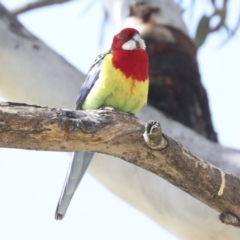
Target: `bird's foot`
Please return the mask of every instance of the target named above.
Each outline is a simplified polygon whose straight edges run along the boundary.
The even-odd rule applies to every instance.
[[[127,116],[131,116],[132,117],[137,118],[135,114],[130,112],[120,112],[123,114]]]
[[[128,114],[134,117],[135,117],[135,114],[130,112],[128,112]]]
[[[105,106],[103,106],[99,109],[101,110],[105,110],[112,111],[112,112],[116,110],[115,109],[111,107]]]

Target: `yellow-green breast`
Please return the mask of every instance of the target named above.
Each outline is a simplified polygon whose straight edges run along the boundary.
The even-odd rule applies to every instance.
[[[147,78],[145,81],[140,81],[136,80],[131,77],[127,77],[118,69],[113,66],[112,59],[112,54],[108,54],[104,59],[101,66],[101,71],[98,79],[90,91],[83,103],[82,108],[83,110],[92,109],[97,109],[103,106],[108,106],[120,111],[134,113],[138,112],[147,102],[148,92],[148,88],[149,82]]]

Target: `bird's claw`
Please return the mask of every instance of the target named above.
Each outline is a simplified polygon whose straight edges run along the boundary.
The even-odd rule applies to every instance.
[[[111,107],[103,106],[99,109],[102,110],[115,111],[115,109]]]
[[[135,114],[130,112],[128,112],[128,114],[134,117],[135,117]]]

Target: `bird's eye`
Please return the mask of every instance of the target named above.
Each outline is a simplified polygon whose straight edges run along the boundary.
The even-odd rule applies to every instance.
[[[129,38],[125,35],[120,35],[119,38],[124,41],[128,40]]]

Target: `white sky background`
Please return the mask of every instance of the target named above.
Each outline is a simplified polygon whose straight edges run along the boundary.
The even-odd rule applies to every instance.
[[[0,239],[102,239],[106,240],[119,239],[177,239],[163,230],[154,222],[112,194],[92,177],[86,174],[71,203],[66,216],[63,221],[55,221],[54,216],[56,206],[65,177],[69,162],[69,155],[65,153],[55,153],[0,149],[0,186],[1,190],[0,209]],[[94,3],[87,13],[83,11],[87,1],[74,1],[67,4],[49,7],[23,14],[19,18],[26,27],[80,70],[86,72],[90,64],[97,54],[108,49],[115,31],[112,23],[108,22],[104,29],[104,44],[100,46],[100,34],[104,17],[100,1],[90,1]],[[220,45],[224,36],[224,32],[210,37],[198,54],[198,58],[203,82],[208,92],[214,125],[219,137],[221,144],[240,149],[239,132],[240,115],[239,110],[240,95],[239,91],[240,87],[240,47],[239,34],[233,39],[222,47]],[[239,0],[233,0],[229,21],[235,20],[240,7]],[[27,1],[21,0],[3,0],[4,4],[10,8]],[[193,17],[197,17],[205,6],[206,0],[198,7],[198,11]],[[189,22],[189,16],[185,15],[186,21]]]

